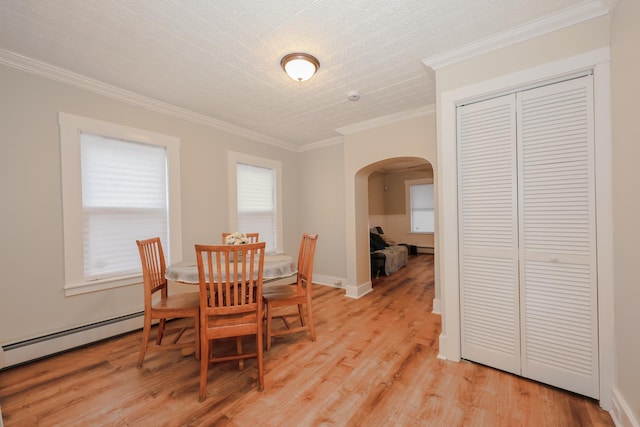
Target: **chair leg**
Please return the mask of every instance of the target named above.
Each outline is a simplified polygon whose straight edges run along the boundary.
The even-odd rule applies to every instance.
[[[199,360],[201,355],[200,354],[200,326],[199,315],[195,315],[195,327],[194,331],[195,339],[195,354],[196,360]]]
[[[263,392],[264,388],[264,376],[263,353],[263,339],[261,327],[259,327],[256,336],[257,341],[256,345],[257,353],[258,375],[258,390]]]
[[[166,321],[167,320],[163,318],[159,320],[157,332],[157,335],[156,344],[160,346],[163,338]]]
[[[312,311],[311,301],[308,301],[306,305],[307,305],[307,313],[308,323],[311,335],[312,341],[316,341],[316,335],[315,328]]]
[[[272,334],[272,313],[273,307],[268,303],[267,302],[266,309],[266,319],[267,317],[266,325],[266,347],[267,351],[270,350],[271,346],[272,337],[271,332]]]
[[[201,347],[200,364],[200,374],[199,397],[199,401],[202,402],[206,399],[206,390],[208,369],[209,359],[209,340],[205,337],[201,337],[200,343]]]
[[[144,321],[142,341],[137,365],[139,368],[142,367],[143,362],[148,344],[149,338],[150,338],[151,320],[150,316],[145,314]]]
[[[236,337],[237,354],[240,355],[242,354],[242,339],[240,336]],[[239,370],[243,370],[244,368],[244,359],[239,359]]]
[[[305,326],[306,323],[305,322],[303,306],[302,304],[298,304],[298,308],[299,318],[302,326]]]

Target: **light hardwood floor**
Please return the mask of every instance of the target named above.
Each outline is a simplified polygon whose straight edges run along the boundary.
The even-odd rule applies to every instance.
[[[6,426],[280,426],[613,426],[612,418],[592,400],[469,362],[457,363],[436,359],[441,317],[431,313],[433,296],[433,257],[429,255],[412,256],[409,265],[391,276],[375,280],[373,292],[358,300],[346,298],[343,290],[314,285],[314,309],[318,340],[312,343],[305,332],[276,339],[271,350],[265,353],[265,391],[257,392],[255,360],[247,361],[243,372],[233,362],[213,365],[209,372],[207,401],[198,403],[198,364],[192,356],[182,357],[178,351],[149,353],[141,370],[135,367],[142,332],[136,332],[40,361],[0,372],[0,401]]]

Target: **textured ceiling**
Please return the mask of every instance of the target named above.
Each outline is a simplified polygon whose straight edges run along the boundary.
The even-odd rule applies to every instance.
[[[0,49],[7,51],[245,129],[292,147],[299,147],[339,136],[336,130],[383,117],[418,111],[434,105],[434,83],[421,61],[493,35],[595,0],[275,0],[267,1],[245,0],[0,0]],[[300,83],[289,80],[280,67],[280,57],[297,50],[316,55],[321,64],[319,71],[310,81]],[[348,101],[347,94],[355,89],[362,95],[358,102]]]

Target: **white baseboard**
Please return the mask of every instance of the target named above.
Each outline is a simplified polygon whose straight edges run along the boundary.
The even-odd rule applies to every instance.
[[[347,285],[346,290],[346,296],[352,298],[357,299],[373,291],[371,280],[365,283],[357,286]]]
[[[443,334],[439,334],[439,342],[438,353],[437,358],[441,360],[448,360],[446,356],[443,352],[443,349],[447,348],[446,342],[446,338]]]
[[[447,342],[447,336],[442,333],[439,336],[439,343],[437,359],[446,360],[454,362],[459,362],[463,359],[460,358],[459,349],[457,355],[455,352],[455,347],[454,350],[450,349],[450,343]]]
[[[612,408],[610,413],[614,422],[617,427],[640,427],[640,423],[633,413],[627,402],[615,386],[612,390]]]
[[[440,299],[436,298],[434,298],[432,304],[432,313],[435,314],[441,315],[441,303]]]
[[[64,331],[11,344],[5,344],[1,347],[4,358],[2,367],[5,368],[34,360],[87,344],[143,328],[143,313],[139,312],[117,318]]]
[[[313,283],[314,283],[337,288],[346,288],[347,279],[342,278],[333,276],[323,275],[319,275],[313,274]]]

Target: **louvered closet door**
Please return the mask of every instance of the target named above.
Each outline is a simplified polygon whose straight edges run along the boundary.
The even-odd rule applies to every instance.
[[[520,217],[520,272],[522,355],[522,375],[526,377],[592,397],[598,398],[598,361],[594,159],[592,75],[573,80],[522,92],[517,95],[519,193]]]
[[[460,270],[461,292],[461,357],[511,372],[520,374],[520,347],[518,277],[517,218],[515,119],[515,95],[510,95],[475,104],[459,107],[457,114],[458,148]]]

